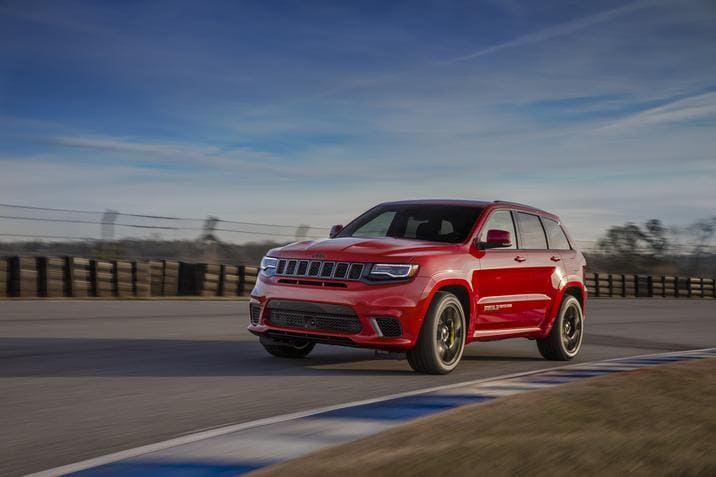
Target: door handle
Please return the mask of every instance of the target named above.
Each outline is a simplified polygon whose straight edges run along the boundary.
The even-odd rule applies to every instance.
[[[521,263],[527,260],[526,257],[521,256],[517,256],[513,259],[516,261]]]
[[[561,260],[561,258],[557,256],[553,256],[549,259],[553,261],[553,262],[557,262]]]

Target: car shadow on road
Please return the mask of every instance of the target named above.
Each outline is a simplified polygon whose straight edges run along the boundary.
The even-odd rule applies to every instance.
[[[268,355],[257,342],[242,340],[117,339],[98,338],[0,338],[0,377],[167,377],[262,376],[341,375],[392,376],[412,373],[405,362],[374,360],[372,351],[331,346],[320,346],[307,358],[297,360],[277,358]]]
[[[523,362],[540,361],[544,361],[544,359],[538,355],[533,357],[527,356],[513,356],[477,355],[470,355],[464,354],[461,359],[464,361],[474,361],[478,362],[482,361],[487,362],[495,361],[506,362],[517,362],[515,361]]]

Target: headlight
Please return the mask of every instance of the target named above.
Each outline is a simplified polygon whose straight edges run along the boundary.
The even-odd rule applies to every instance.
[[[406,279],[415,276],[418,270],[418,264],[374,264],[369,274],[369,278],[380,280]]]
[[[272,276],[276,273],[276,269],[278,264],[278,259],[271,257],[266,256],[262,258],[260,266],[260,272],[267,276]]]

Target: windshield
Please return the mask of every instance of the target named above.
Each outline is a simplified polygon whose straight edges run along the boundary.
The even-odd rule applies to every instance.
[[[482,210],[481,208],[467,206],[412,204],[386,204],[372,209],[356,219],[342,230],[338,237],[356,237],[367,238],[390,237],[450,243],[461,243],[465,241]]]

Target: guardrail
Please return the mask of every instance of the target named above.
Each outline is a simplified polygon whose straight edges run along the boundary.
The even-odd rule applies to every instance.
[[[221,264],[191,263],[167,260],[135,261],[117,260],[113,261],[75,257],[0,257],[0,298],[7,297],[166,297],[182,296],[231,297],[248,295],[255,284],[258,268],[250,266]]]
[[[193,263],[165,260],[132,261],[120,260],[113,261],[75,257],[15,257],[0,258],[0,297],[172,297],[177,296],[232,297],[248,295],[256,282],[259,267],[236,264],[219,264]],[[714,278],[663,276],[627,274],[586,273],[585,280],[589,295],[593,297],[703,298],[716,298],[716,284]]]
[[[599,297],[638,297],[661,298],[716,298],[716,287],[714,278],[665,276],[629,274],[587,273],[585,277],[586,285],[590,296]]]

